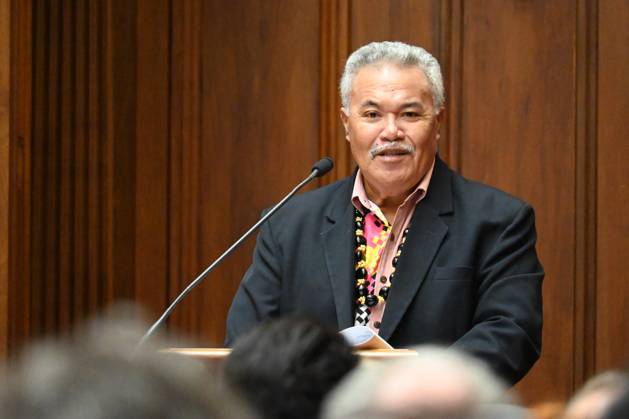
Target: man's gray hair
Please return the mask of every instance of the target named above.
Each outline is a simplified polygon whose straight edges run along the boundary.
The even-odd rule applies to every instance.
[[[346,63],[339,87],[343,108],[349,109],[351,90],[354,79],[359,70],[366,66],[383,62],[394,63],[403,66],[416,66],[424,72],[432,91],[434,106],[436,111],[440,111],[445,102],[445,97],[442,74],[439,63],[432,55],[422,48],[399,42],[383,41],[385,42],[373,42],[358,49],[351,54]]]

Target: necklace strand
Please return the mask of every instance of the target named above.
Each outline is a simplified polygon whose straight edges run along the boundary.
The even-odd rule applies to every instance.
[[[385,276],[383,283],[388,284],[381,287],[377,296],[374,294],[375,288],[375,272],[370,275],[367,269],[366,263],[367,243],[364,233],[365,225],[365,217],[358,209],[354,208],[355,246],[355,286],[356,304],[366,312],[366,316],[356,316],[360,323],[364,325],[368,323],[371,312],[371,308],[379,304],[384,304],[389,295],[395,274],[406,238],[409,228],[404,229],[402,238],[392,262],[392,269],[387,282]],[[369,285],[368,276],[371,276],[374,282],[373,290],[369,291]]]

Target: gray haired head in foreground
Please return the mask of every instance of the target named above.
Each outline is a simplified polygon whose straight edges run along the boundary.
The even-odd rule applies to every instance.
[[[488,367],[480,361],[455,350],[428,345],[416,348],[417,357],[406,357],[388,362],[365,363],[348,375],[332,393],[325,403],[322,418],[327,419],[347,419],[359,417],[364,419],[431,418],[462,418],[467,419],[503,417],[516,418],[527,417],[518,406],[512,405],[513,401],[504,383],[492,373]],[[501,415],[507,411],[509,415]]]
[[[353,81],[359,70],[366,66],[385,62],[398,64],[402,66],[416,66],[422,70],[426,76],[432,90],[434,106],[436,111],[441,110],[445,102],[445,97],[442,74],[439,63],[432,55],[422,48],[399,42],[383,41],[385,42],[373,42],[358,49],[349,56],[339,86],[342,104],[345,109],[349,109],[350,98]]]
[[[0,418],[23,419],[217,419],[251,419],[255,417],[238,398],[213,377],[201,362],[179,355],[160,352],[158,348],[173,346],[157,336],[140,350],[136,350],[139,339],[146,330],[145,324],[128,316],[133,314],[128,310],[116,307],[108,317],[88,324],[69,337],[32,344],[0,376]]]

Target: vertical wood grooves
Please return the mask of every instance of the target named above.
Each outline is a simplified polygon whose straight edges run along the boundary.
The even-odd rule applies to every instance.
[[[71,290],[74,286],[74,263],[73,259],[74,237],[72,230],[72,222],[74,218],[72,202],[75,164],[67,164],[71,161],[74,162],[72,150],[74,146],[74,140],[71,129],[76,109],[72,93],[76,87],[74,83],[76,79],[73,73],[74,61],[76,55],[75,44],[72,35],[75,25],[73,11],[68,0],[63,0],[61,8],[61,45],[60,78],[61,92],[59,96],[60,122],[59,126],[60,138],[60,180],[58,187],[60,198],[60,220],[58,256],[59,261],[58,272],[59,279],[58,304],[68,308],[59,312],[58,327],[63,330],[67,330],[71,323],[70,315],[73,304]]]
[[[191,71],[194,66],[194,52],[192,48],[191,30],[193,25],[193,11],[191,2],[187,2],[184,7],[184,14],[185,24],[183,30],[184,45],[186,45],[182,62],[183,89],[182,106],[182,116],[183,120],[182,131],[182,202],[183,207],[182,238],[182,266],[183,270],[178,291],[172,297],[185,287],[187,277],[189,277],[196,243],[192,240],[193,230],[195,226],[191,211],[192,204],[191,177],[195,171],[190,161],[192,144],[195,139],[192,133],[194,126],[191,113],[192,94],[193,83]],[[181,317],[183,324],[191,324],[191,313],[184,304],[180,309]]]
[[[104,277],[101,283],[101,305],[115,300],[116,296],[116,289],[114,281],[117,275],[114,250],[117,243],[117,238],[115,228],[116,219],[115,212],[115,201],[117,197],[115,191],[115,123],[114,112],[115,108],[114,81],[115,64],[114,59],[114,39],[112,26],[116,21],[113,16],[113,1],[99,3],[99,35],[102,40],[101,46],[96,55],[99,65],[103,70],[99,77],[101,81],[99,85],[99,106],[102,117],[98,125],[99,142],[105,143],[104,178],[102,186],[102,194],[104,198],[104,202],[102,206],[104,231],[103,238],[104,245],[101,251],[103,257]]]
[[[10,179],[9,214],[10,218],[9,269],[9,278],[17,279],[9,282],[9,296],[8,307],[9,319],[7,343],[9,354],[14,353],[18,345],[30,334],[31,314],[31,290],[29,282],[31,275],[31,242],[32,220],[31,204],[32,132],[32,106],[33,102],[32,91],[33,84],[32,73],[33,67],[34,29],[32,3],[13,0],[11,4],[11,26],[12,30],[11,43],[11,68],[12,72],[11,79],[11,159],[14,163],[11,167]]]
[[[181,170],[182,166],[181,143],[182,121],[177,113],[170,111],[169,116],[170,121],[169,150],[169,199],[168,203],[169,219],[169,262],[167,294],[164,303],[166,307],[180,288],[180,279],[182,275],[182,238],[181,228],[183,219],[181,208]],[[180,68],[181,59],[184,51],[182,47],[183,43],[181,27],[183,27],[183,4],[175,0],[172,4],[172,27],[170,31],[172,42],[170,46],[172,60],[169,64],[171,68],[169,103],[170,109],[181,109],[182,80]],[[178,314],[174,313],[172,318],[176,318]],[[173,322],[169,319],[169,324]]]
[[[590,86],[596,86],[596,139],[595,144],[596,176],[596,251],[595,340],[594,367],[596,371],[619,367],[626,361],[629,350],[629,283],[626,276],[629,271],[629,259],[626,254],[629,246],[629,168],[625,157],[629,154],[629,127],[626,122],[629,105],[629,86],[626,76],[629,72],[629,56],[627,47],[629,38],[629,3],[622,0],[610,0],[587,3],[591,11],[596,14],[596,32],[596,36],[592,36],[592,50],[596,56],[596,76]],[[589,127],[594,131],[593,123]]]
[[[45,131],[43,127],[46,123],[45,105],[46,99],[46,93],[44,79],[44,75],[48,74],[48,62],[43,41],[46,37],[47,31],[46,17],[48,12],[40,10],[45,4],[42,2],[34,4],[34,14],[36,21],[36,31],[34,43],[34,68],[42,71],[34,71],[34,88],[37,93],[33,101],[33,125],[33,147],[34,169],[35,173],[45,173],[45,165],[44,156],[48,155],[46,147],[47,142],[43,135]],[[42,265],[46,259],[45,248],[45,235],[42,235],[44,214],[44,207],[40,201],[41,197],[46,197],[46,190],[43,176],[34,176],[32,193],[33,211],[33,252],[34,256],[32,274],[29,285],[32,291],[31,296],[31,307],[35,307],[37,311],[33,312],[33,317],[31,325],[34,332],[38,332],[39,325],[43,324],[43,312],[45,307],[42,303],[41,298],[44,285],[41,281],[43,274]],[[43,110],[40,112],[34,112],[37,109]]]
[[[189,163],[191,144],[194,139],[191,132],[195,124],[190,124],[191,118],[191,92],[192,83],[190,71],[194,65],[192,48],[186,48],[183,53],[182,68],[183,95],[182,100],[182,116],[183,120],[182,131],[182,151],[181,155],[182,179],[182,222],[182,272],[178,289],[172,297],[185,287],[186,279],[190,275],[191,260],[193,256],[196,243],[192,240],[192,230],[194,226],[191,211],[191,205],[192,201],[190,184],[193,171],[192,165]],[[187,2],[184,7],[184,22],[183,33],[184,45],[188,46],[192,45],[191,32],[193,11],[191,2]],[[191,314],[185,305],[180,309],[181,317],[183,324],[191,324]]]
[[[201,22],[203,1],[196,1],[190,5],[190,23],[188,27],[189,45],[191,52],[187,79],[190,83],[189,88],[189,153],[186,164],[189,169],[188,173],[190,198],[189,203],[190,212],[189,221],[189,241],[193,247],[189,255],[187,276],[183,278],[183,287],[201,271],[204,249],[201,241],[202,219],[200,211],[202,196],[200,185],[202,173],[200,169],[203,163],[200,158],[202,137],[201,126],[202,77],[201,42],[202,27]],[[190,330],[197,335],[202,331],[200,323],[201,317],[197,315],[195,307],[203,306],[206,302],[202,292],[196,292],[192,297],[186,308]],[[211,304],[207,314],[212,314]]]
[[[451,96],[454,100],[451,107],[455,110],[455,116],[452,121],[453,125],[451,143],[451,149],[450,153],[454,170],[462,171],[462,156],[460,150],[460,144],[464,140],[463,136],[462,115],[463,91],[463,84],[464,64],[463,57],[465,21],[465,4],[463,0],[454,2],[453,29],[458,30],[453,37],[453,48],[452,92]]]
[[[340,120],[339,110],[342,105],[339,96],[338,85],[345,61],[350,52],[350,33],[349,4],[347,0],[332,1],[322,0],[320,4],[320,83],[319,87],[320,101],[320,109],[319,113],[320,121],[320,155],[333,157],[335,164],[332,173],[319,180],[321,185],[330,183],[349,175],[353,166],[348,144],[345,140],[345,133]]]
[[[11,131],[13,123],[11,119],[11,64],[13,57],[13,46],[11,41],[12,25],[14,21],[11,15],[11,0],[0,0],[0,362],[7,357],[9,314],[9,249],[10,231],[9,216],[10,188],[9,190],[11,167]]]
[[[61,4],[59,0],[49,0],[48,26],[47,37],[51,42],[48,50],[49,72],[46,84],[47,90],[47,121],[46,132],[42,137],[49,149],[46,155],[47,175],[45,180],[46,186],[46,201],[41,203],[47,208],[46,215],[42,222],[45,226],[46,243],[43,273],[41,280],[44,280],[44,292],[42,302],[45,330],[58,331],[58,311],[54,305],[58,301],[59,279],[58,271],[59,265],[59,233],[60,229],[59,186],[60,158],[59,154],[60,140],[60,105],[61,91],[60,80],[61,48],[60,44],[61,32]]]
[[[595,371],[596,325],[596,199],[597,195],[596,191],[597,93],[597,66],[598,62],[597,45],[597,1],[579,0],[577,4],[576,72],[576,113],[575,124],[576,142],[575,189],[576,207],[575,228],[576,237],[575,250],[575,298],[574,307],[575,347],[583,350],[575,351],[573,383],[575,389],[581,386]]]
[[[87,262],[89,283],[93,285],[88,287],[87,304],[90,311],[97,307],[98,301],[98,289],[101,285],[98,276],[100,267],[98,261],[99,250],[97,245],[99,232],[97,207],[98,203],[96,198],[100,187],[97,176],[98,160],[96,149],[101,139],[99,134],[101,122],[100,118],[99,99],[101,93],[98,81],[98,73],[101,63],[99,56],[101,49],[99,38],[100,29],[99,14],[100,16],[99,4],[89,3],[88,8],[88,45],[89,57],[88,80],[88,118],[91,118],[87,142],[87,182],[88,186],[87,203],[87,237],[88,247]]]
[[[86,84],[85,69],[88,65],[87,50],[85,46],[87,27],[87,19],[85,19],[86,7],[85,3],[79,1],[75,14],[76,20],[73,35],[76,51],[73,69],[75,83],[73,99],[75,107],[75,115],[73,119],[72,131],[74,139],[73,158],[75,162],[73,180],[73,223],[74,245],[72,249],[74,282],[70,291],[73,299],[70,317],[72,322],[80,319],[85,305],[85,285],[86,273],[84,260],[85,256],[85,248],[87,243],[85,239],[85,199],[88,193],[85,186],[86,170],[85,145],[86,137],[84,129],[86,122]]]
[[[173,0],[168,0],[168,39],[167,37],[168,54],[167,111],[167,129],[166,152],[167,157],[165,171],[166,169],[166,203],[165,207],[167,214],[165,228],[166,245],[165,276],[165,291],[162,295],[162,306],[165,308],[170,305],[169,295],[169,291],[172,285],[173,271],[172,263],[174,258],[171,255],[177,250],[173,244],[174,238],[172,232],[173,227],[172,208],[172,202],[174,197],[172,180],[173,176],[173,164],[172,160],[173,148],[172,138],[173,134],[173,121],[174,71],[173,67],[174,57],[174,25],[175,21]]]
[[[439,52],[444,80],[444,87],[446,91],[445,115],[444,126],[442,130],[443,134],[439,147],[440,154],[453,169],[461,171],[461,159],[459,148],[462,133],[461,124],[462,79],[463,69],[462,53],[463,41],[463,2],[459,0],[451,0],[440,4],[441,11],[440,16],[442,22],[439,26]]]
[[[173,22],[170,48],[173,59],[171,66],[171,80],[172,91],[169,101],[170,112],[171,140],[169,141],[170,155],[169,206],[171,212],[169,232],[172,252],[169,257],[170,273],[167,304],[175,298],[194,276],[199,273],[203,250],[200,238],[201,220],[198,211],[201,205],[201,168],[204,164],[200,161],[202,128],[203,121],[201,117],[203,88],[201,77],[203,66],[201,44],[201,19],[203,15],[203,2],[194,2],[173,5]],[[169,324],[179,325],[184,324],[192,331],[199,331],[198,314],[194,308],[199,302],[202,296],[196,291],[175,311]]]
[[[100,189],[97,222],[101,227],[106,226],[111,229],[111,238],[104,234],[99,243],[99,257],[102,261],[100,298],[104,301],[110,297],[132,299],[136,291],[136,244],[139,239],[137,228],[142,220],[138,220],[137,203],[140,199],[138,186],[138,170],[142,169],[144,174],[145,167],[139,168],[137,157],[140,152],[138,136],[146,131],[138,130],[138,122],[146,114],[137,104],[145,98],[138,92],[138,84],[145,82],[150,83],[153,78],[162,73],[154,68],[145,68],[146,76],[138,80],[139,59],[138,44],[140,35],[137,31],[139,7],[137,1],[112,0],[106,6],[105,18],[100,21],[101,64],[99,74],[101,92],[99,96],[103,117],[100,123],[103,127],[98,149]],[[150,64],[152,53],[159,53],[158,45],[155,49],[141,50]],[[158,177],[151,186],[150,192],[157,190],[160,182]],[[104,265],[110,253],[112,259],[109,267]],[[150,123],[142,126],[152,134]],[[109,195],[112,199],[111,204],[105,202]],[[153,160],[143,159],[149,165]],[[156,255],[156,264],[162,255]],[[105,101],[110,94],[112,101]],[[110,205],[111,213],[106,211]],[[110,179],[105,178],[109,173]],[[156,243],[160,240],[157,236]]]
[[[9,309],[15,319],[9,328],[11,349],[18,348],[25,339],[68,330],[73,324],[104,305],[104,289],[107,285],[108,268],[111,264],[106,262],[107,237],[108,195],[107,143],[103,134],[108,128],[102,118],[105,88],[102,80],[104,63],[103,8],[92,4],[74,4],[67,0],[51,0],[44,2],[34,2],[32,10],[22,1],[11,15],[21,22],[14,36],[19,49],[15,58],[16,72],[14,116],[16,122],[15,139],[15,169],[11,175],[16,191],[12,196],[11,275],[22,280],[15,282],[11,290],[12,300]]]

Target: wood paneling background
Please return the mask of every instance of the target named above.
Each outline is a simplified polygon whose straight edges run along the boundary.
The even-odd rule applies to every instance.
[[[357,47],[372,40],[396,39],[425,46],[442,62],[447,90],[446,117],[440,147],[441,156],[464,175],[497,186],[532,203],[536,210],[540,257],[546,269],[543,357],[518,387],[527,402],[566,398],[594,372],[622,364],[629,353],[627,262],[629,243],[627,137],[629,53],[628,4],[620,0],[507,1],[481,0],[471,5],[460,0],[322,0],[240,1],[106,0],[95,2],[0,0],[0,22],[10,22],[0,34],[0,243],[0,314],[0,350],[13,352],[33,338],[50,333],[57,334],[116,300],[129,299],[142,303],[154,317],[193,278],[309,170],[311,163],[327,153],[336,159],[336,167],[325,183],[349,174],[353,166],[338,118],[337,82],[346,56]],[[204,346],[221,346],[227,308],[251,257],[252,239],[207,279],[174,313],[168,327],[193,336]]]
[[[10,0],[0,0],[0,356],[5,358],[8,345],[7,337],[9,317],[8,318],[9,260],[8,256],[9,246],[9,171],[10,158],[9,154],[10,134],[10,68],[11,60],[10,35],[11,31]]]
[[[465,9],[462,30],[461,131],[459,151],[459,170],[465,175],[496,186],[523,198],[535,207],[538,233],[538,251],[546,272],[546,280],[543,287],[545,318],[543,340],[543,356],[521,387],[528,382],[551,382],[554,393],[569,394],[572,386],[573,352],[564,352],[566,342],[574,342],[573,330],[567,324],[574,324],[574,283],[565,279],[574,277],[575,219],[574,213],[575,191],[575,158],[574,145],[568,146],[575,138],[574,56],[575,8],[566,2],[501,2],[483,1],[476,7]],[[534,386],[535,397],[541,397],[546,389]],[[555,371],[564,371],[563,376],[557,377]]]
[[[629,199],[629,165],[625,157],[629,155],[629,125],[627,121],[629,113],[629,92],[627,79],[629,72],[629,26],[629,4],[619,1],[610,2],[600,1],[598,11],[599,20],[597,49],[598,59],[597,79],[598,99],[596,103],[596,168],[597,172],[596,193],[596,269],[597,279],[595,288],[597,313],[595,326],[596,342],[609,342],[604,345],[596,344],[594,361],[596,368],[609,368],[615,366],[619,359],[629,360],[629,284],[627,280],[629,269]]]

